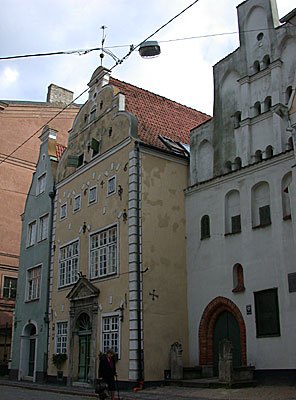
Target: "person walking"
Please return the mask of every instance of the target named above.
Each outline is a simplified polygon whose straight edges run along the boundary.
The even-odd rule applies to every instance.
[[[105,355],[102,355],[102,357],[100,357],[99,370],[99,379],[102,379],[108,385],[108,389],[111,394],[111,400],[115,400],[115,376],[117,376],[116,372],[115,361],[115,354],[113,350],[114,349],[108,349]]]

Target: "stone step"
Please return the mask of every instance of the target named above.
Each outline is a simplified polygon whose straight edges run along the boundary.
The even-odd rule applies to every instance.
[[[219,382],[219,378],[213,377],[215,378],[199,379],[191,379],[175,380],[169,379],[165,380],[165,385],[168,386],[189,387],[194,388],[219,388],[223,387],[228,388],[232,388],[249,387],[256,386],[256,380],[250,380],[238,381],[229,383],[227,382]]]

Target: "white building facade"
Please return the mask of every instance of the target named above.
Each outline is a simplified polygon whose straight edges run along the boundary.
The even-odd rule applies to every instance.
[[[240,38],[240,47],[214,66],[214,117],[208,122],[191,131],[190,187],[186,190],[188,300],[191,365],[201,365],[208,375],[217,374],[219,343],[224,338],[231,340],[233,345],[233,363],[235,367],[254,365],[257,380],[273,374],[289,377],[296,368],[296,349],[294,345],[296,334],[296,307],[295,220],[296,216],[295,165],[291,124],[288,109],[295,90],[296,50],[296,27],[288,20],[280,24],[275,0],[248,0],[237,6]]]

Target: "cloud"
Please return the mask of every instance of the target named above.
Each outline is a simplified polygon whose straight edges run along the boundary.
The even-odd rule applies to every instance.
[[[6,67],[2,72],[0,76],[0,86],[4,87],[2,88],[7,88],[14,84],[18,79],[19,76],[19,72],[16,70],[9,67]]]

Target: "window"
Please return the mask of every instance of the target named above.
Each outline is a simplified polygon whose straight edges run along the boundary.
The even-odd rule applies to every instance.
[[[254,116],[257,116],[261,114],[261,104],[259,101],[255,103],[254,106]]]
[[[120,359],[120,327],[119,316],[117,315],[112,315],[108,316],[102,316],[102,337],[101,344],[102,342],[102,347],[101,351],[105,354],[108,349],[112,348],[114,351],[118,356]]]
[[[255,73],[260,72],[260,64],[258,60],[256,60],[253,65],[254,74]]]
[[[255,162],[259,162],[262,161],[263,157],[262,159],[262,152],[261,150],[257,150],[255,153]]]
[[[268,205],[260,207],[259,208],[259,213],[260,225],[267,225],[271,224],[270,211],[270,206]]]
[[[46,181],[46,173],[44,173],[44,174],[38,177],[37,182],[36,195],[38,195],[44,192],[45,191]]]
[[[266,159],[273,157],[273,148],[270,144],[269,146],[267,146],[265,151],[266,157]]]
[[[92,153],[91,158],[93,158],[99,154],[100,152],[100,141],[99,141],[94,138],[93,139],[92,137],[90,146],[92,150]]]
[[[237,170],[242,168],[242,161],[240,157],[236,157],[234,161],[234,170]]]
[[[225,172],[228,173],[232,171],[232,165],[231,161],[227,161],[225,164]]]
[[[255,308],[256,324],[257,337],[280,336],[279,306],[278,305],[278,296],[277,289],[269,289],[254,293],[255,304]]]
[[[55,352],[58,354],[68,353],[67,352],[67,322],[58,322],[56,325],[56,348]]]
[[[75,196],[74,200],[73,213],[74,213],[80,210],[81,208],[81,196],[80,194],[76,196]]]
[[[108,178],[108,185],[107,194],[108,196],[113,194],[116,193],[116,176],[115,176]]]
[[[67,166],[74,167],[78,168],[79,167],[82,165],[83,165],[84,159],[84,152],[79,155],[80,156],[72,155],[68,155],[67,160]]]
[[[264,104],[264,111],[266,112],[270,110],[272,106],[272,100],[270,96],[269,96],[265,99]]]
[[[89,189],[89,194],[88,203],[89,205],[97,202],[97,186],[95,186]]]
[[[252,224],[253,228],[262,227],[267,226],[271,224],[270,201],[269,186],[267,182],[261,182],[253,187],[251,195],[252,199]]]
[[[209,238],[210,236],[210,219],[208,215],[204,215],[201,220],[201,239]]]
[[[16,297],[17,282],[17,278],[8,277],[4,277],[3,290],[3,298],[10,299],[15,299]]]
[[[40,218],[39,221],[39,232],[38,236],[39,240],[40,241],[44,240],[48,238],[48,224],[49,218],[48,214]]]
[[[235,130],[237,128],[239,128],[241,121],[241,113],[242,112],[239,111],[235,112],[234,117],[234,126]]]
[[[36,240],[36,225],[37,225],[36,221],[34,221],[30,223],[28,227],[27,245],[27,247],[33,246],[35,244]]]
[[[240,194],[238,190],[233,190],[229,192],[228,192],[225,197],[225,234],[233,234],[241,232],[241,219],[240,198]]]
[[[79,245],[78,241],[76,241],[61,248],[60,247],[59,264],[59,287],[75,283],[77,281],[79,254]]]
[[[291,210],[290,193],[290,189],[292,181],[292,173],[290,172],[283,177],[282,182],[282,201],[283,219],[286,220],[291,219]]]
[[[293,91],[292,86],[288,86],[290,87],[287,87],[285,95],[285,103],[288,104]]]
[[[27,301],[31,301],[34,300],[39,299],[40,295],[40,291],[41,273],[41,266],[37,266],[37,267],[32,268],[27,271]]]
[[[96,108],[95,108],[93,109],[92,109],[90,113],[90,117],[89,122],[91,122],[95,120],[96,114]]]
[[[95,278],[108,276],[116,273],[117,267],[117,227],[113,225],[113,227],[97,233],[93,234],[90,238],[90,278]]]
[[[292,273],[288,274],[288,282],[289,290],[290,294],[292,292],[296,292],[296,273]]]
[[[67,216],[67,203],[63,203],[65,204],[61,205],[60,210],[60,220],[62,220],[66,218]]]
[[[270,57],[269,55],[265,55],[263,59],[263,64],[264,68],[267,68],[270,64],[271,62]]]

